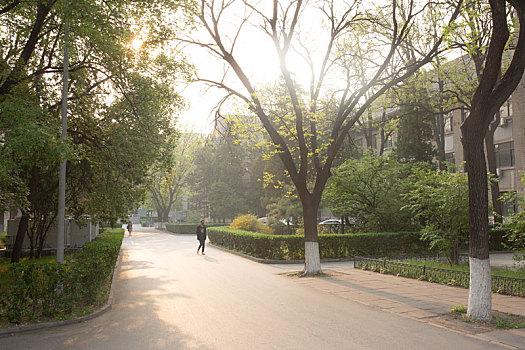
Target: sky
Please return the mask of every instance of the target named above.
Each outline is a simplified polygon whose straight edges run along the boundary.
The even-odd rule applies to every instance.
[[[241,66],[250,77],[253,83],[258,84],[272,83],[278,80],[280,76],[279,62],[272,41],[267,35],[263,35],[259,29],[252,26],[246,26],[242,34],[238,39],[234,54],[240,62]],[[181,95],[186,98],[189,104],[189,108],[179,116],[179,122],[184,129],[190,129],[197,132],[211,132],[213,128],[214,113],[210,114],[221,98],[225,93],[216,88],[206,89],[202,84],[194,83],[180,91]],[[203,49],[195,47],[188,47],[185,51],[197,69],[200,77],[220,80],[223,70],[223,63],[217,58],[210,55]],[[296,73],[296,77],[303,85],[307,84],[310,76],[308,66],[292,51],[288,60],[290,69]],[[239,88],[241,84],[231,71],[229,85]],[[206,42],[211,41],[207,37],[207,33],[202,31],[196,34],[199,37],[206,37]]]

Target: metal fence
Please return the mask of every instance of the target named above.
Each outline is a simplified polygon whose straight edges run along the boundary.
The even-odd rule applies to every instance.
[[[369,258],[355,257],[354,262],[354,268],[356,268],[421,280],[443,284],[463,287],[468,289],[470,276],[469,272],[461,271],[410,264],[404,262],[387,259],[373,259]],[[500,294],[525,297],[525,279],[512,278],[492,275],[492,291]],[[429,258],[425,261],[441,261],[439,260],[433,260]],[[409,258],[414,259],[414,257]]]

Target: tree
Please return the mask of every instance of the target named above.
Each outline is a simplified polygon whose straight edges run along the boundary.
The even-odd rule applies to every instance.
[[[209,139],[207,143],[201,148],[197,150],[194,156],[194,169],[192,175],[190,176],[193,195],[192,200],[200,206],[203,216],[218,220],[232,219],[240,214],[246,213],[246,204],[245,200],[246,188],[244,178],[246,171],[244,160],[244,150],[238,145],[234,144],[222,139],[215,142]]]
[[[431,163],[434,157],[437,153],[432,144],[434,138],[433,123],[437,116],[422,105],[430,105],[430,97],[425,87],[420,84],[421,80],[421,76],[417,76],[404,84],[398,97],[399,108],[398,112],[399,118],[397,133],[396,152],[397,157],[403,161],[410,161]]]
[[[333,1],[321,2],[318,7],[302,1],[273,1],[273,7],[258,9],[245,2],[241,11],[250,15],[236,20],[239,25],[230,35],[223,33],[227,30],[222,24],[229,12],[234,10],[237,2],[220,3],[202,0],[199,18],[214,45],[201,41],[185,40],[206,48],[227,65],[242,84],[242,89],[228,85],[226,78],[215,81],[199,78],[227,91],[229,95],[241,99],[260,119],[297,191],[302,204],[305,233],[305,274],[316,274],[321,272],[316,218],[323,191],[330,174],[333,163],[349,131],[371,105],[376,100],[392,87],[408,78],[437,54],[443,39],[443,32],[436,38],[423,35],[429,18],[438,23],[453,21],[457,17],[460,7],[457,3],[452,9],[426,2],[422,3],[392,1],[391,5],[380,8],[367,8],[359,2],[342,3]],[[250,14],[261,20],[257,25],[273,44],[291,106],[287,118],[279,123],[272,121],[269,101],[262,100],[259,93],[235,50],[245,24],[251,20]],[[314,61],[309,46],[297,40],[301,23],[310,28],[320,28],[313,21],[321,18],[329,25],[326,34],[328,39],[321,54],[322,59],[319,70],[314,75]],[[293,78],[288,59],[294,46],[303,48],[302,53],[312,69],[311,81],[307,97],[300,95],[300,89]],[[319,109],[321,94],[330,94],[326,86],[330,81],[330,76],[342,79],[341,87],[332,93],[338,102],[330,116]],[[401,50],[409,44],[412,36],[421,38],[419,55],[409,63],[403,60]],[[318,121],[324,118],[331,121],[326,140],[322,140],[318,130]],[[305,14],[315,11],[310,18]]]
[[[55,168],[64,152],[70,160],[67,180],[69,188],[68,205],[71,214],[79,216],[89,211],[100,218],[116,219],[142,198],[145,170],[154,158],[163,156],[171,131],[174,113],[181,105],[181,100],[166,83],[158,83],[164,74],[184,77],[188,67],[182,62],[178,63],[162,52],[154,58],[145,48],[133,51],[128,43],[137,31],[122,18],[136,16],[134,23],[149,33],[145,47],[161,46],[171,38],[181,17],[157,16],[163,11],[174,15],[180,7],[170,0],[160,2],[145,1],[140,2],[122,1],[115,3],[83,1],[68,2],[58,1],[14,2],[2,10],[2,31],[0,41],[2,75],[0,79],[0,120],[3,138],[0,153],[0,159],[11,159],[0,178],[15,174],[15,186],[6,185],[2,190],[15,191],[9,197],[16,199],[22,215],[12,257],[12,261],[17,261],[31,219],[31,234],[45,238],[47,222],[36,222],[45,216],[52,220],[54,213],[48,214],[56,191]],[[71,19],[70,66],[71,77],[69,86],[70,124],[69,135],[72,142],[64,146],[58,139],[62,55],[60,48],[66,15]],[[168,30],[166,21],[172,21],[173,26]],[[39,215],[37,210],[44,210],[47,215]]]
[[[438,249],[446,254],[450,264],[458,264],[460,251],[467,241],[468,233],[468,195],[467,176],[461,173],[451,173],[445,170],[416,170],[415,174],[411,176],[412,188],[404,197],[410,204],[406,206],[414,213],[416,218],[420,219],[424,222],[425,226],[422,232],[422,239],[430,242],[430,247]]]
[[[198,145],[201,141],[197,134],[187,132],[183,132],[180,137],[177,145],[173,151],[173,160],[167,164],[163,163],[158,163],[152,171],[152,183],[150,187],[151,198],[154,206],[157,212],[159,222],[168,222],[170,213],[174,204],[185,194],[184,188],[186,188],[187,178],[192,171],[194,166],[194,159],[192,159],[192,155]]]
[[[525,3],[519,1],[489,0],[492,17],[492,31],[486,59],[482,74],[477,88],[471,101],[471,110],[461,127],[463,148],[467,167],[469,192],[469,246],[470,278],[469,303],[467,313],[470,317],[487,320],[491,318],[491,281],[489,255],[488,207],[487,170],[485,159],[484,140],[490,125],[499,108],[505,103],[520,81],[525,69]],[[509,67],[502,73],[503,58],[510,37],[513,42],[517,35],[517,40]],[[516,28],[515,33],[510,36],[508,19],[506,9],[507,3],[511,6],[517,19]]]
[[[414,166],[398,162],[394,157],[387,155],[380,156],[369,153],[358,160],[350,159],[337,168],[325,192],[324,198],[328,203],[329,209],[338,216],[347,216],[354,219],[358,229],[373,232],[381,232],[405,230],[412,227],[412,216],[409,211],[402,210],[408,203],[401,195],[409,191],[411,183],[408,179]]]

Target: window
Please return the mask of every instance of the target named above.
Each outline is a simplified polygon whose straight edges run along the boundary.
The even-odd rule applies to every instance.
[[[512,118],[512,104],[510,99],[509,98],[500,108],[500,117],[503,118]]]
[[[453,131],[453,116],[452,112],[451,112],[444,116],[444,128],[446,133],[449,133]]]
[[[461,122],[463,123],[469,115],[470,111],[464,108],[462,108],[461,111]]]
[[[502,143],[495,145],[496,161],[496,168],[506,167],[510,167],[515,165],[514,149],[514,141]]]

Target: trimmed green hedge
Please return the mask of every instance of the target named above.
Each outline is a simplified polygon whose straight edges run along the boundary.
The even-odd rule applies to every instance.
[[[36,263],[29,261],[10,264],[5,271],[0,273],[0,318],[4,318],[13,323],[19,323],[23,321],[39,319],[42,317],[60,319],[66,318],[80,308],[100,306],[106,302],[109,295],[112,275],[119,253],[124,233],[124,229],[107,229],[92,241],[85,244],[83,249],[67,257],[65,264],[49,263]]]
[[[401,255],[424,254],[429,252],[428,243],[421,241],[419,232],[390,232],[385,233],[337,234],[319,235],[319,242],[321,258],[343,258],[357,255],[362,256],[392,256]],[[304,259],[304,237],[296,235],[270,235],[219,227],[208,228],[208,236],[212,244],[260,258],[266,259],[287,260]]]
[[[196,234],[196,228],[201,224],[199,223],[190,223],[178,224],[172,223],[174,224],[166,224],[166,230],[173,233],[180,234]],[[208,227],[225,226],[230,225],[226,223],[206,223],[205,225]]]

